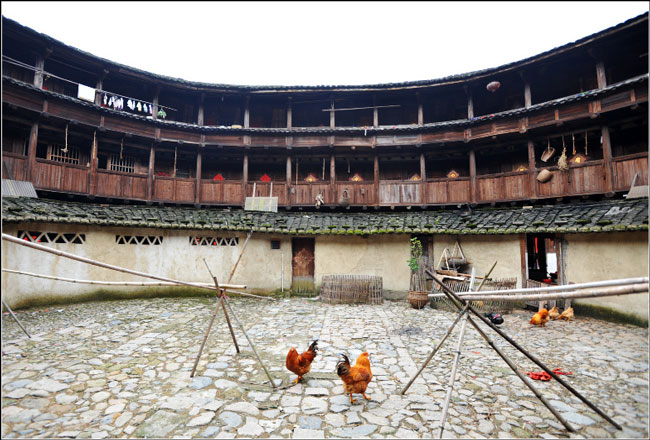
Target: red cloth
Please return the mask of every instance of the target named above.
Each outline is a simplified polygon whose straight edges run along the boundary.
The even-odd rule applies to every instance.
[[[548,381],[553,377],[545,371],[540,371],[542,372],[528,372],[524,373],[526,374],[530,377],[535,380]],[[572,372],[565,372],[561,371],[561,368],[557,368],[551,371],[557,375],[572,375]]]

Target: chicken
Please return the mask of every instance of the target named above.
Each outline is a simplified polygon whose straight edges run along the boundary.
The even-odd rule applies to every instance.
[[[349,358],[344,354],[341,355],[342,359],[338,362],[336,367],[337,375],[342,379],[344,391],[350,394],[350,401],[352,405],[355,401],[352,397],[352,393],[362,394],[365,399],[372,400],[365,393],[372,377],[368,352],[364,352],[358,357],[354,366],[351,366]]]
[[[556,320],[560,315],[559,311],[556,305],[551,310],[549,310],[549,318],[553,320]]]
[[[287,369],[298,376],[294,383],[298,383],[303,377],[306,374],[310,371],[311,365],[317,353],[317,339],[310,344],[307,350],[300,354],[299,355],[295,347],[291,347],[287,355],[285,364]]]
[[[549,319],[549,313],[547,309],[543,308],[533,316],[529,322],[531,324],[536,325],[545,326]]]
[[[574,312],[572,307],[570,307],[566,309],[559,315],[558,319],[562,319],[568,321],[570,321],[574,319]]]

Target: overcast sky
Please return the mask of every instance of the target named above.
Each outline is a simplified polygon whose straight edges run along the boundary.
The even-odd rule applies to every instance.
[[[2,15],[69,45],[106,59],[154,73],[194,81],[213,83],[251,85],[360,85],[433,79],[495,67],[532,56],[603,30],[648,11],[648,2],[256,2],[22,2],[2,1]]]

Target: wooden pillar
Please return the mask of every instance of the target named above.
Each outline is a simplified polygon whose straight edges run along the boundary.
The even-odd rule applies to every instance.
[[[152,117],[156,120],[158,116],[157,116],[159,108],[159,102],[160,86],[157,86],[155,90],[154,96],[152,101],[153,105]]]
[[[286,182],[288,189],[291,185],[292,173],[292,163],[291,156],[287,156],[286,163]]]
[[[195,204],[199,204],[201,199],[201,190],[202,168],[202,149],[203,147],[199,145],[198,147],[197,154],[196,175]]]
[[[287,114],[287,128],[292,128],[292,97],[288,97]]]
[[[155,175],[154,177],[155,161],[155,145],[153,142],[150,149],[150,155],[148,172],[147,185],[147,200],[152,200],[154,191],[154,183]]]
[[[521,275],[522,280],[520,288],[527,288],[528,271],[527,262],[527,247],[526,234],[522,233],[523,234],[519,234],[520,248]]]
[[[197,125],[204,125],[204,109],[205,97],[205,93],[202,92],[200,95],[199,100],[198,112],[197,117]]]
[[[380,179],[379,166],[379,160],[378,155],[379,154],[375,153],[374,158],[374,173],[373,177],[374,181],[375,203],[375,205],[378,205],[380,200],[379,193],[379,183]]]
[[[334,100],[332,97],[330,100],[330,109],[331,107],[330,116],[330,128],[334,128],[335,126],[335,117],[334,104]]]
[[[331,199],[335,202],[337,201],[336,192],[336,177],[335,160],[335,156],[333,153],[330,157],[330,185]]]
[[[476,166],[475,151],[470,149],[469,156],[469,161],[470,181],[471,185],[470,190],[471,202],[476,203],[478,196],[477,178],[476,171]]]
[[[97,176],[98,156],[98,142],[96,130],[93,135],[93,142],[91,148],[90,166],[89,183],[89,193],[91,196],[95,195],[96,191]]]
[[[416,92],[418,109],[417,111],[418,125],[421,126],[424,124],[423,109],[423,104],[421,100],[421,96],[419,92],[417,94]]]
[[[606,195],[610,196],[614,194],[613,177],[612,157],[611,142],[610,134],[608,125],[601,127],[602,142],[603,158],[605,173],[605,183]]]
[[[597,63],[596,68],[597,72],[597,76],[598,88],[601,89],[606,87],[607,85],[606,74],[604,63],[603,61]]]
[[[26,180],[29,181],[34,182],[34,170],[36,166],[36,153],[38,137],[39,125],[36,121],[31,127],[28,144],[28,156],[26,174]]]
[[[528,193],[530,198],[537,198],[536,169],[536,161],[533,141],[528,140],[528,167],[529,185],[529,189]]]
[[[249,159],[248,154],[244,154],[243,161],[243,169],[242,186],[242,190],[244,198],[243,202],[245,202],[245,198],[247,197],[247,193],[248,171],[248,163]]]
[[[528,108],[532,106],[532,98],[530,84],[527,82],[525,82],[524,89],[524,97],[525,107]]]
[[[42,90],[43,84],[44,68],[45,58],[39,55],[36,59],[35,64],[34,82],[34,86]]]
[[[473,100],[472,97],[471,92],[467,91],[468,97],[468,119],[472,119],[474,116]]]
[[[246,95],[245,100],[244,114],[243,127],[245,128],[249,128],[250,126],[250,96]]]
[[[420,184],[420,203],[425,203],[427,199],[426,196],[426,164],[425,157],[424,153],[421,153],[420,158],[420,175],[421,179]]]
[[[376,96],[373,96],[373,127],[379,127],[379,118],[377,105],[377,101]]]

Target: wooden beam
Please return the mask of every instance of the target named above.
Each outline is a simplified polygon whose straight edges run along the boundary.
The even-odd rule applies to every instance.
[[[204,125],[204,111],[205,93],[201,92],[199,99],[199,103],[197,117],[197,125]]]
[[[468,119],[472,119],[474,116],[473,99],[471,93],[468,92]]]
[[[26,174],[26,180],[29,181],[34,182],[34,177],[33,175],[36,164],[36,153],[38,137],[39,125],[38,123],[33,123],[30,130],[29,140],[28,147],[28,156]]]
[[[478,196],[477,178],[476,171],[476,164],[475,151],[470,149],[469,156],[469,160],[470,182],[471,183],[470,190],[470,199],[472,203],[476,203]]]
[[[330,100],[330,128],[334,128],[335,126],[335,115],[334,104],[334,100],[332,97]]]
[[[247,193],[248,171],[248,163],[249,161],[248,154],[244,154],[243,161],[243,168],[242,187],[242,191],[244,199],[243,198],[242,203],[245,203],[245,198],[247,197]]]
[[[201,190],[202,168],[202,147],[199,146],[197,152],[196,176],[195,200],[196,204],[200,203],[201,195]]]
[[[286,161],[286,180],[287,188],[290,188],[291,184],[292,174],[292,163],[291,156],[287,156]]]
[[[147,200],[150,201],[152,200],[154,191],[154,181],[155,175],[154,177],[155,161],[155,144],[152,142],[150,150],[150,155],[148,172],[147,181]]]
[[[375,201],[375,205],[378,205],[380,197],[379,196],[379,181],[380,177],[379,162],[378,155],[379,154],[375,153],[374,158],[374,164],[373,169],[374,173],[373,175],[374,181]]]
[[[418,116],[417,114],[418,121],[418,125],[421,126],[424,124],[423,109],[423,104],[421,100],[421,96],[418,92],[417,94],[416,92],[418,109],[417,108]]]
[[[529,187],[528,194],[529,198],[537,198],[536,170],[535,166],[536,162],[534,147],[533,141],[528,140],[528,165]]]
[[[379,128],[379,119],[378,108],[376,104],[377,99],[375,94],[374,96],[373,94],[373,127],[377,128],[378,126]],[[383,106],[381,107],[385,107],[387,106]]]
[[[426,199],[426,164],[425,157],[424,153],[420,153],[420,175],[421,179],[420,184],[420,192],[421,196],[420,199],[420,203],[425,203]]]
[[[330,157],[330,179],[331,193],[333,198],[335,198],[336,173],[335,162],[335,156],[333,153]]]
[[[525,107],[528,108],[532,106],[532,99],[530,83],[526,82],[525,81],[524,91],[524,95]]]
[[[527,282],[526,282],[528,274],[527,265],[527,249],[526,234],[522,233],[523,234],[519,234],[520,250],[521,274],[522,280],[520,288],[527,288]]]
[[[42,90],[43,84],[43,74],[44,68],[45,58],[41,56],[37,56],[35,64],[34,81],[34,86]]]
[[[605,69],[604,62],[598,62],[596,66],[597,76],[598,88],[601,89],[605,88],[607,86],[606,73]]]
[[[98,141],[95,130],[93,137],[93,142],[91,148],[90,166],[89,181],[89,195],[94,196],[96,192],[97,177],[98,157]]]
[[[614,194],[613,180],[612,175],[613,177],[612,155],[610,134],[608,125],[601,127],[602,142],[603,158],[605,173],[605,184],[606,194]]]

